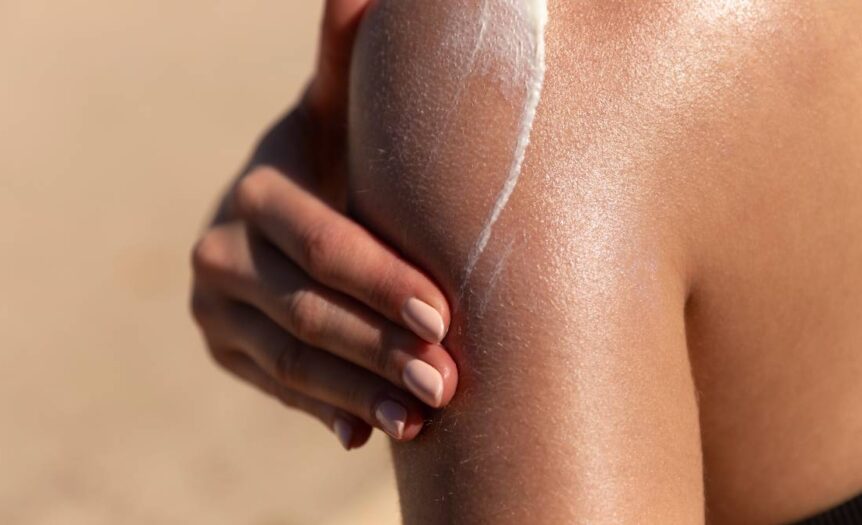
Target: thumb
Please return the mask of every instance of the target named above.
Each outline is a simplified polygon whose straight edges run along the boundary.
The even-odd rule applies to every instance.
[[[372,0],[326,0],[321,28],[316,71],[307,95],[307,102],[311,111],[318,116],[330,116],[343,112],[346,106],[350,63],[355,36],[363,14]]]

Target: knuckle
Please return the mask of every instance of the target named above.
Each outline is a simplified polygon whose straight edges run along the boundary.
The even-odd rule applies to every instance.
[[[327,307],[325,301],[317,294],[309,290],[299,290],[291,296],[287,310],[287,324],[295,337],[310,344],[315,344],[323,332]]]
[[[361,381],[357,381],[352,383],[345,388],[346,402],[347,406],[353,407],[356,412],[361,414],[365,414],[366,418],[370,421],[374,421],[374,414],[373,397],[369,392],[369,386]]]
[[[228,261],[230,256],[230,251],[221,235],[218,234],[211,229],[201,237],[195,245],[192,251],[192,266],[194,273],[202,275],[209,275],[220,269],[224,268],[229,265]]]
[[[367,363],[376,372],[385,377],[390,377],[392,370],[393,363],[392,356],[382,336],[377,335],[367,344],[362,347],[363,355],[362,354],[363,361]]]
[[[284,344],[278,354],[274,364],[274,374],[277,380],[283,385],[294,388],[298,388],[305,384],[305,374],[304,357],[306,351],[301,344]]]
[[[394,264],[390,262],[383,264],[378,277],[371,286],[368,292],[369,296],[369,302],[385,311],[392,309],[398,310],[401,305],[393,305],[394,298],[399,295],[402,285],[401,279],[399,279],[399,274]]]
[[[234,210],[242,217],[254,217],[261,213],[265,207],[271,178],[271,174],[267,169],[261,168],[257,168],[246,175],[239,180],[234,191]]]
[[[209,343],[207,347],[209,357],[214,364],[223,371],[240,378],[242,377],[237,370],[237,363],[240,358],[237,352],[228,349],[223,346]]]
[[[301,257],[306,267],[311,274],[319,279],[325,278],[331,273],[337,250],[338,239],[334,228],[323,223],[319,223],[305,229],[300,238]]]
[[[203,294],[194,291],[191,297],[189,306],[191,314],[197,325],[203,328],[209,325],[214,316],[214,307],[211,301],[204,297]]]
[[[280,385],[274,385],[272,395],[278,399],[282,404],[289,408],[302,410],[298,395],[292,391]]]
[[[230,352],[224,350],[211,344],[208,346],[209,354],[215,364],[225,370],[232,372],[232,368],[233,362],[231,358]]]

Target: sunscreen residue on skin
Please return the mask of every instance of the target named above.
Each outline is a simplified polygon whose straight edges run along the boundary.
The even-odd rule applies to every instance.
[[[508,208],[521,176],[545,81],[545,31],[548,21],[547,0],[390,0],[377,2],[365,20],[353,67],[352,92],[351,116],[351,190],[357,215],[406,252],[423,253],[415,258],[430,271],[444,272],[457,309],[467,293],[478,292],[476,307],[486,304],[497,279],[503,279],[511,257],[496,258],[500,219]],[[459,228],[449,228],[445,221],[436,220],[441,208],[450,210],[449,219],[458,223]],[[500,249],[512,242],[510,230],[501,241]],[[392,224],[391,214],[409,219]]]
[[[481,232],[469,253],[458,292],[462,296],[479,261],[492,235],[494,226],[507,205],[520,177],[544,83],[545,71],[545,29],[548,17],[546,0],[482,0],[479,36],[470,60],[472,67],[483,67],[482,61],[476,61],[476,51],[483,45],[489,46],[495,59],[500,85],[508,90],[525,93],[514,149],[506,178],[483,225]]]

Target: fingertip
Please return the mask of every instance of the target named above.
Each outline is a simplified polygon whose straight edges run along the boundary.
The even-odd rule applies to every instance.
[[[393,438],[398,440],[403,439],[408,419],[408,409],[403,403],[390,399],[385,399],[378,403],[374,410],[374,416],[381,429]]]
[[[401,362],[406,384],[407,368],[411,362],[411,358],[419,359],[437,372],[442,379],[442,391],[439,396],[435,396],[435,403],[430,403],[421,396],[417,396],[433,408],[442,408],[448,405],[454,396],[458,387],[459,379],[459,373],[457,365],[454,359],[447,349],[439,344],[432,344],[423,341],[409,348],[405,360]]]
[[[367,423],[353,417],[340,414],[336,414],[332,419],[331,429],[344,449],[348,451],[359,448],[366,444],[369,439],[372,429]]]
[[[454,397],[458,387],[459,377],[457,366],[447,352],[448,361],[437,365],[437,368],[440,372],[443,378],[443,392],[441,398],[440,404],[438,408],[442,408],[448,406]]]
[[[421,411],[411,411],[408,415],[403,434],[399,441],[405,442],[413,440],[421,433],[425,426],[425,419]]]
[[[419,399],[430,406],[436,408],[441,407],[444,390],[444,381],[442,373],[429,363],[419,359],[412,359],[407,362],[402,371],[402,381],[411,393],[412,393]]]
[[[418,436],[425,424],[425,415],[421,405],[396,395],[395,397],[385,398],[377,404],[374,413],[374,417],[380,429],[393,439],[400,442],[410,441]]]
[[[337,415],[334,419],[332,426],[332,430],[345,450],[350,450],[353,439],[353,434],[354,434],[352,425],[345,419]]]
[[[353,440],[351,444],[351,449],[357,449],[362,447],[369,441],[373,428],[367,424],[363,422],[354,427]]]
[[[441,342],[448,334],[451,323],[451,312],[449,307],[449,303],[443,293],[438,291],[438,292],[429,295],[427,302],[429,304],[438,312],[442,319],[444,327],[443,336]]]
[[[439,343],[445,338],[447,330],[447,325],[443,317],[438,309],[417,297],[410,297],[402,304],[401,311],[401,316],[402,320],[417,336],[430,343]]]

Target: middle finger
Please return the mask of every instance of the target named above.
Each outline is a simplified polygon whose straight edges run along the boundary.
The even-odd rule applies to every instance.
[[[208,235],[230,237],[215,241],[235,247],[224,252],[230,259],[217,266],[223,269],[215,280],[229,295],[255,306],[285,330],[307,345],[325,350],[387,379],[396,385],[406,388],[428,405],[438,408],[447,404],[454,394],[457,380],[456,365],[447,351],[440,345],[425,342],[410,332],[388,321],[351,298],[317,283],[263,238],[248,231],[242,223],[235,222],[215,227]]]

